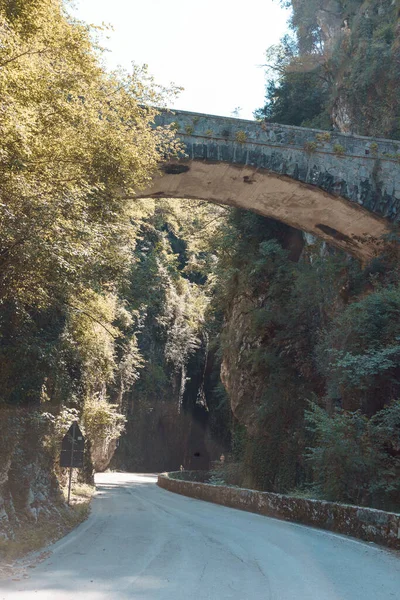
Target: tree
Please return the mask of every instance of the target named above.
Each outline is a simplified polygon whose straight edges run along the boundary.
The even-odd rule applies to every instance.
[[[0,53],[0,139],[0,289],[2,352],[0,359],[10,382],[16,373],[12,355],[29,357],[32,368],[25,372],[24,381],[35,371],[37,381],[23,384],[18,395],[19,378],[14,381],[13,396],[24,402],[38,401],[45,376],[60,359],[65,368],[66,352],[71,362],[77,346],[83,351],[89,339],[86,333],[94,327],[98,335],[106,335],[111,345],[108,362],[101,359],[104,381],[109,380],[114,367],[114,338],[120,334],[113,327],[120,283],[128,273],[138,225],[146,210],[134,198],[134,192],[149,181],[160,160],[176,148],[172,131],[153,127],[156,111],[152,106],[163,103],[169,92],[156,87],[143,68],[133,67],[132,73],[104,71],[101,62],[101,50],[92,42],[93,30],[68,17],[61,0],[16,1],[0,1],[0,27],[2,38]],[[47,316],[50,312],[53,316],[52,343],[46,340]],[[83,371],[96,363],[82,356],[77,363]],[[30,336],[38,352],[26,349]],[[86,335],[77,334],[83,324]],[[68,339],[72,347],[67,352]]]
[[[79,296],[79,286],[105,283],[124,270],[134,238],[131,220],[137,210],[133,201],[133,191],[147,183],[161,156],[172,149],[172,132],[151,128],[156,111],[147,105],[162,100],[142,69],[134,68],[132,74],[104,72],[92,44],[88,28],[68,18],[58,0],[41,0],[33,5],[14,3],[14,8],[0,11],[3,41],[0,53],[0,91],[3,103],[0,118],[2,149],[0,159],[1,180],[0,187],[1,206],[0,297],[41,305],[72,294]]]
[[[269,80],[266,87],[266,105],[255,113],[257,118],[265,118],[267,121],[298,126],[317,127],[323,129],[331,129],[330,120],[326,112],[326,104],[328,96],[327,89],[322,86],[319,76],[315,73],[303,73],[288,73],[280,81]]]

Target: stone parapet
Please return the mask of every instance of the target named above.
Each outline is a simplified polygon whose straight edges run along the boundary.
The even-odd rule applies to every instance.
[[[387,512],[368,508],[310,499],[300,498],[253,490],[195,482],[181,479],[183,473],[161,473],[158,478],[158,485],[162,488],[175,493],[237,509],[248,511],[262,515],[320,528],[398,549],[400,549],[400,514]]]

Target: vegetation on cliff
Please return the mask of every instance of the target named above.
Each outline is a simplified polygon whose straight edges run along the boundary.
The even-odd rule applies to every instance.
[[[152,205],[152,212],[143,224],[135,252],[135,262],[132,268],[129,287],[125,293],[127,303],[136,316],[138,345],[144,361],[139,380],[126,395],[124,406],[128,419],[126,430],[116,454],[115,463],[129,470],[154,470],[177,469],[181,466],[197,468],[208,468],[210,459],[218,456],[223,449],[218,447],[218,433],[214,431],[219,420],[212,409],[213,402],[220,402],[211,391],[219,377],[212,365],[212,352],[207,314],[213,286],[212,267],[215,261],[215,233],[225,219],[225,209],[203,202],[173,200],[149,201],[148,206]],[[221,424],[223,437],[229,429],[229,419]]]
[[[334,128],[364,135],[400,139],[400,71],[399,4],[392,0],[281,0],[282,4],[292,6],[291,35],[286,36],[279,45],[267,50],[268,80],[266,104],[257,114],[272,121],[326,129]]]
[[[226,272],[219,280],[219,301],[225,304],[225,325],[221,334],[222,373],[236,416],[247,428],[236,427],[233,436],[237,439],[235,455],[242,482],[263,489],[287,492],[300,487],[297,491],[331,499],[397,509],[400,505],[399,472],[399,402],[400,364],[398,324],[399,295],[398,240],[395,235],[386,254],[363,269],[352,259],[308,238],[299,258],[293,254],[293,231],[255,216],[238,213],[228,224],[229,253],[223,263]],[[296,0],[284,4],[292,6],[291,35],[284,38],[281,44],[267,51],[267,92],[265,105],[256,116],[275,122],[399,138],[399,22],[398,3],[387,1]]]
[[[217,265],[222,272],[213,302],[224,311],[225,321],[219,340],[223,368],[222,373],[235,416],[246,428],[234,428],[234,458],[239,463],[240,483],[268,491],[307,493],[319,497],[396,509],[400,504],[399,411],[400,360],[398,322],[400,295],[396,253],[390,253],[364,268],[345,254],[330,250],[316,240],[309,240],[302,249],[298,242],[299,233],[284,225],[243,211],[233,211],[222,232],[226,249]]]

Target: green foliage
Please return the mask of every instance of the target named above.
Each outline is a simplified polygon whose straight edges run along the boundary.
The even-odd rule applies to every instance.
[[[318,146],[316,142],[307,142],[304,144],[304,148],[307,153],[312,153],[316,151]]]
[[[142,102],[162,100],[146,82],[147,73],[137,68],[132,74],[103,72],[90,41],[90,32],[83,26],[67,19],[58,1],[41,0],[31,12],[15,13],[13,22],[8,22],[3,10],[0,14],[0,25],[5,32],[0,55],[0,89],[4,104],[0,125],[3,150],[0,157],[1,179],[1,245],[0,298],[42,307],[56,300],[62,304],[66,296],[78,294],[80,288],[90,285],[106,285],[124,273],[134,235],[130,221],[135,211],[130,199],[133,191],[147,182],[161,155],[168,150],[170,132],[150,129],[156,111],[142,106]]]
[[[284,2],[292,5],[293,10],[290,24],[293,32],[292,36],[284,36],[280,44],[267,50],[267,72],[266,105],[256,114],[270,121],[326,129],[332,129],[332,120],[336,127],[366,135],[399,139],[400,133],[400,67],[397,28],[399,15],[396,2],[385,0],[379,3],[374,0],[342,0],[333,12],[326,1],[316,0],[298,0],[294,2]]]
[[[212,468],[209,473],[209,478],[207,483],[214,485],[233,486],[239,486],[243,481],[243,474],[244,466],[242,463],[233,461],[228,457],[222,456],[222,460],[215,461],[212,466]]]
[[[266,87],[266,105],[255,113],[255,117],[259,119],[263,118],[270,122],[325,129],[331,129],[331,121],[325,107],[328,99],[327,89],[321,85],[319,74],[311,72],[301,73],[293,72],[282,75],[276,79],[269,80]]]
[[[115,439],[121,433],[123,418],[118,409],[138,376],[143,360],[138,349],[136,314],[123,298],[123,289],[129,279],[140,224],[148,215],[147,203],[135,200],[134,192],[148,184],[161,159],[178,150],[173,128],[154,128],[155,106],[163,106],[172,91],[157,87],[144,69],[134,65],[131,72],[105,70],[95,30],[70,18],[61,0],[44,0],[7,2],[0,0],[0,93],[3,101],[0,116],[0,406],[13,407],[17,416],[21,406],[35,407],[34,413],[47,418],[47,426],[37,429],[37,442],[14,449],[13,484],[19,493],[18,479],[31,461],[42,461],[49,478],[62,475],[56,465],[60,438],[71,418],[78,419],[84,412],[88,430],[88,446],[100,439]],[[21,479],[21,504],[29,488],[28,475]]]
[[[235,141],[241,144],[245,143],[247,139],[247,136],[245,131],[239,130],[241,131],[237,131],[235,135]]]
[[[346,413],[340,410],[332,417],[323,409],[312,403],[311,410],[305,412],[306,422],[315,436],[314,447],[309,449],[307,457],[313,469],[315,486],[321,495],[328,500],[350,502],[361,505],[366,499],[367,488],[377,466],[376,460],[367,442],[367,418],[358,411],[353,413]]]
[[[140,362],[132,326],[119,320],[125,306],[118,292],[129,273],[139,223],[147,211],[144,203],[133,203],[133,192],[148,182],[161,157],[174,150],[173,130],[152,128],[156,111],[148,105],[162,104],[168,93],[154,85],[144,69],[135,67],[131,73],[105,71],[100,60],[101,51],[93,41],[93,30],[68,17],[60,0],[41,0],[34,3],[0,2],[0,28],[2,32],[0,55],[0,91],[3,101],[0,123],[2,146],[0,153],[0,304],[2,308],[0,323],[0,379],[2,390],[0,401],[12,404],[38,404],[45,401],[54,407],[66,403],[81,405],[87,396],[107,386],[122,389],[135,379]]]
[[[127,431],[118,449],[118,461],[129,468],[170,470],[179,468],[181,464],[191,469],[189,448],[193,448],[193,452],[201,450],[202,460],[206,461],[206,453],[203,428],[209,423],[214,437],[208,443],[217,445],[216,439],[225,441],[229,431],[230,410],[225,398],[213,391],[218,384],[214,371],[212,383],[206,374],[213,360],[213,352],[210,348],[206,314],[213,283],[209,270],[215,261],[214,249],[215,245],[214,235],[224,220],[226,210],[204,202],[163,200],[149,203],[153,205],[141,228],[130,277],[130,284],[124,294],[131,311],[135,312],[138,326],[138,345],[145,362],[138,380],[128,393],[124,403],[128,416]]]
[[[316,134],[316,141],[320,144],[324,144],[325,142],[329,142],[331,139],[331,134],[328,132],[324,132],[326,133],[322,133]]]
[[[346,152],[346,150],[341,144],[337,144],[337,143],[333,145],[333,150],[335,154],[339,156],[343,156]]]
[[[305,414],[307,424],[313,436],[307,457],[313,469],[314,486],[323,497],[330,500],[372,505],[388,509],[398,509],[400,501],[400,460],[398,454],[400,443],[400,401],[397,401],[379,411],[373,418],[369,419],[359,411],[349,412],[337,410],[331,417],[325,410],[310,402],[310,409]]]
[[[111,404],[104,399],[96,398],[85,401],[83,413],[83,421],[85,429],[90,439],[98,441],[110,442],[112,440],[118,439],[124,430],[126,419],[124,415],[118,412],[118,405]]]
[[[375,157],[377,155],[378,151],[378,144],[374,142],[370,144],[370,148],[371,152]]]
[[[399,343],[400,333],[398,316],[400,308],[400,293],[398,287],[378,287],[377,289],[347,307],[333,319],[330,325],[321,337],[317,350],[320,367],[327,378],[328,395],[333,399],[339,400],[346,407],[353,409],[361,407],[365,412],[372,414],[382,407],[388,398],[397,397],[400,392],[398,377],[400,370],[400,347]]]

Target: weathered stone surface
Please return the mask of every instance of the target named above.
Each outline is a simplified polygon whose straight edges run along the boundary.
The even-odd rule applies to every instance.
[[[257,415],[264,382],[264,376],[258,377],[249,369],[246,360],[246,351],[259,345],[259,337],[252,329],[249,319],[249,299],[241,296],[234,299],[231,305],[229,315],[224,324],[224,333],[229,342],[226,346],[222,358],[220,376],[223,384],[228,393],[232,411],[239,422],[245,425],[249,433],[255,433],[258,425]]]
[[[158,486],[173,492],[226,506],[280,519],[317,527],[395,548],[400,549],[400,514],[381,511],[373,509],[309,499],[297,498],[283,495],[240,488],[218,486],[173,478],[174,474],[163,474],[158,476]],[[178,472],[178,478],[183,475]],[[190,478],[190,472],[186,475]]]
[[[244,208],[281,221],[319,237],[362,259],[369,259],[377,250],[381,237],[389,231],[389,221],[397,223],[400,219],[400,142],[311,129],[178,111],[163,111],[158,118],[158,125],[173,124],[184,145],[185,154],[163,167],[163,172],[153,180],[151,187],[140,193],[139,197],[173,197],[202,199]]]
[[[51,425],[39,419],[35,411],[20,410],[8,410],[3,408],[0,413],[2,428],[0,439],[0,534],[4,539],[13,539],[15,534],[23,527],[26,522],[40,523],[40,517],[46,515],[57,521],[59,514],[58,508],[64,504],[55,470],[54,450],[48,443],[48,436],[51,431]]]
[[[92,443],[90,450],[93,467],[96,472],[104,472],[109,466],[114,455],[117,445],[117,439],[112,439],[110,440],[97,440]]]

